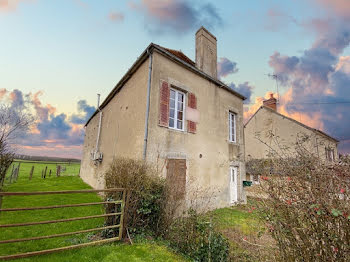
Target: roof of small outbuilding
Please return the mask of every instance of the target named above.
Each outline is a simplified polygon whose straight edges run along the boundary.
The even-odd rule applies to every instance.
[[[243,126],[246,127],[250,121],[261,109],[265,109],[278,115],[284,118],[294,122],[303,127],[308,129],[312,131],[328,138],[332,140],[333,140],[338,143],[340,141],[335,138],[329,135],[322,131],[308,126],[292,118],[286,116],[280,113],[279,113],[275,110],[265,106],[261,106],[252,116],[247,122],[247,123]]]

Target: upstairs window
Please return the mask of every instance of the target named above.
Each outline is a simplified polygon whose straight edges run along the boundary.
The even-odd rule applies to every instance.
[[[184,129],[184,115],[185,95],[184,93],[172,88],[170,89],[169,110],[169,128],[171,128],[183,131]]]
[[[231,112],[229,112],[229,141],[232,142],[236,142],[236,117],[237,115],[235,113]]]

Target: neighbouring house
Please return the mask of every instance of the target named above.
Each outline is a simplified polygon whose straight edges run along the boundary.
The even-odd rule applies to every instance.
[[[309,152],[323,161],[333,162],[338,160],[338,153],[337,146],[339,141],[336,139],[319,130],[310,127],[284,115],[277,112],[277,101],[272,94],[268,100],[263,101],[263,104],[247,122],[244,127],[245,145],[245,149],[247,164],[247,169],[249,169],[249,161],[256,159],[267,159],[272,157],[276,158],[285,156],[292,157],[298,150],[297,142],[303,141],[303,147]],[[247,179],[256,183],[260,182],[257,174],[252,174],[247,171]]]
[[[180,51],[170,49],[151,43],[117,84],[86,124],[86,129],[80,175],[82,179],[95,188],[104,188],[104,174],[114,157],[124,157],[142,159],[157,166],[163,176],[173,185],[181,188],[180,194],[188,205],[194,199],[201,207],[211,198],[210,209],[247,202],[243,187],[245,175],[243,120],[243,100],[246,98],[217,79],[217,39],[202,26],[196,33],[196,57],[194,62]]]

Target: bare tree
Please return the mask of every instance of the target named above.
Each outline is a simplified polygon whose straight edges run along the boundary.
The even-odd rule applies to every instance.
[[[34,120],[33,116],[27,108],[21,107],[20,108],[7,105],[0,105],[0,191],[5,179],[6,173],[13,161],[15,154],[13,146],[15,139],[24,134],[28,131],[31,124],[33,124]]]

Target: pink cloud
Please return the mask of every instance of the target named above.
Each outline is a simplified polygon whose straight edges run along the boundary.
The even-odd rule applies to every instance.
[[[0,100],[6,95],[7,91],[5,88],[1,88],[3,89],[0,89]]]
[[[11,11],[15,11],[20,3],[27,2],[34,2],[34,0],[0,0],[0,11],[8,12]]]
[[[350,4],[349,0],[317,0],[315,1],[328,9],[332,10],[335,14],[342,16],[342,17],[350,19]]]
[[[123,14],[119,12],[110,12],[108,16],[109,20],[110,20],[114,22],[122,22],[124,19],[124,14]]]
[[[222,19],[213,4],[202,1],[195,3],[189,3],[188,1],[180,0],[143,0],[139,3],[129,2],[129,6],[131,9],[136,10],[143,14],[146,20],[145,23],[146,28],[151,32],[156,33],[164,33],[172,31],[184,33],[197,28],[202,25],[209,28],[221,25],[222,23]]]
[[[277,7],[272,7],[274,8],[270,8],[267,12],[267,19],[265,22],[265,29],[272,31],[285,30],[288,25],[292,24],[298,25],[299,24],[297,20],[293,17],[287,13]]]

